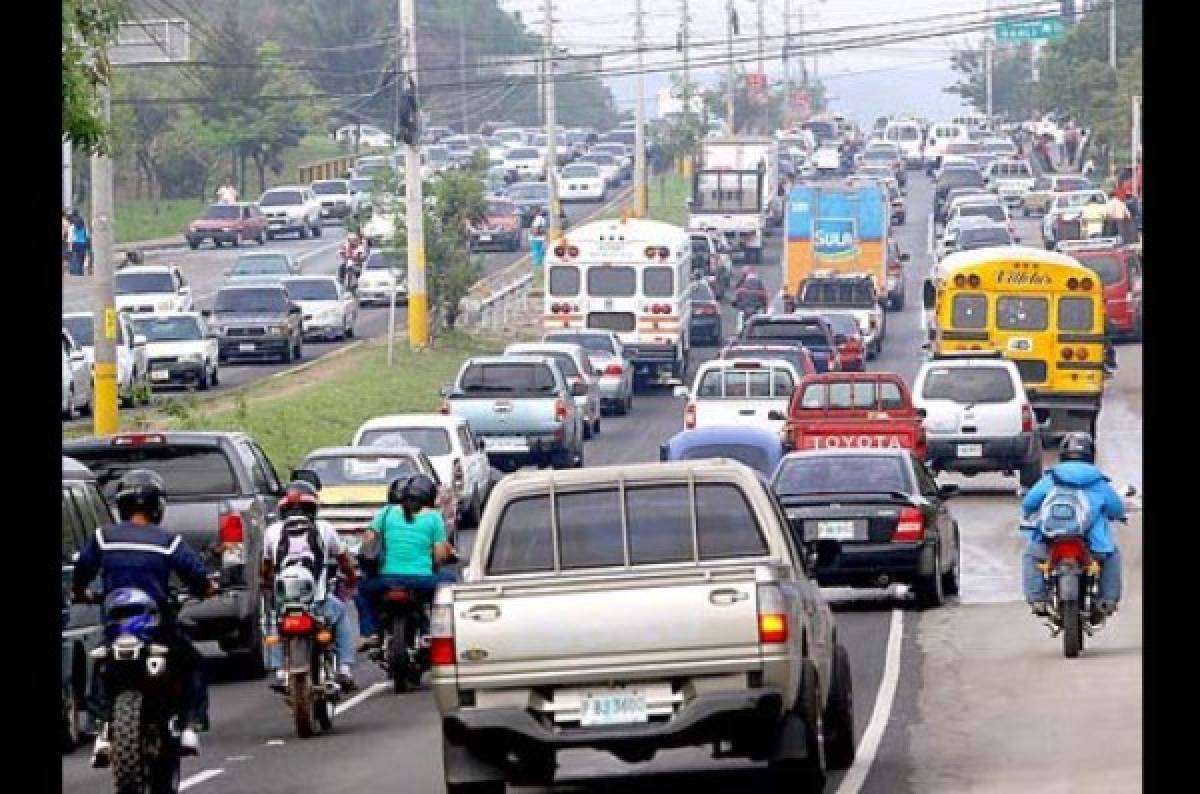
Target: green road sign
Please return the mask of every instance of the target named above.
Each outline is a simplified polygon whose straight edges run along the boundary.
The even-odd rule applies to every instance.
[[[1061,38],[1065,32],[1064,22],[1059,18],[1046,18],[1038,20],[1009,20],[997,22],[994,28],[995,38],[999,41],[1025,41]]]

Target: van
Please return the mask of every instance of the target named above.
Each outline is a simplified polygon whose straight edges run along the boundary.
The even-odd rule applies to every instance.
[[[894,121],[889,123],[884,133],[885,142],[897,144],[901,150],[907,167],[919,167],[923,162],[923,143],[920,125],[914,121]]]
[[[925,143],[924,162],[927,168],[935,168],[940,167],[942,158],[948,145],[954,143],[968,143],[967,129],[958,123],[942,123],[933,124],[929,129]]]

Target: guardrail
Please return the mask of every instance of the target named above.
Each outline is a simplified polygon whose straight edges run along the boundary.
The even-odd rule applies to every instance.
[[[300,184],[309,184],[313,181],[331,179],[343,179],[353,167],[357,157],[353,155],[348,155],[317,162],[305,164],[298,167]]]
[[[474,317],[479,327],[497,330],[509,327],[515,319],[521,316],[525,311],[533,279],[531,273],[527,273],[494,292],[480,302],[474,312],[469,305],[463,315],[469,321]]]

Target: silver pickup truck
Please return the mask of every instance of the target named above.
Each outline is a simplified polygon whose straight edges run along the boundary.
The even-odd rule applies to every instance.
[[[439,588],[432,614],[432,687],[442,721],[445,782],[448,794],[503,791],[506,783],[547,786],[554,780],[557,751],[576,747],[606,750],[626,762],[646,761],[665,748],[711,745],[714,757],[739,757],[766,762],[775,790],[799,793],[823,791],[827,770],[849,767],[855,753],[849,660],[829,609],[806,567],[779,503],[760,476],[736,461],[716,459],[551,472],[521,472],[495,485],[461,584]]]
[[[584,460],[584,418],[573,397],[587,395],[587,383],[569,384],[553,358],[540,355],[508,355],[470,358],[463,364],[453,385],[442,387],[442,413],[464,417],[474,434],[482,441],[490,462],[501,471],[513,471],[522,464],[533,463],[561,468],[582,467]]]

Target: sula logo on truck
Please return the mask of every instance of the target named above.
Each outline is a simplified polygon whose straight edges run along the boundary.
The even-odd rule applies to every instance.
[[[813,233],[814,249],[817,256],[825,258],[850,258],[857,254],[855,218],[815,218]]]

